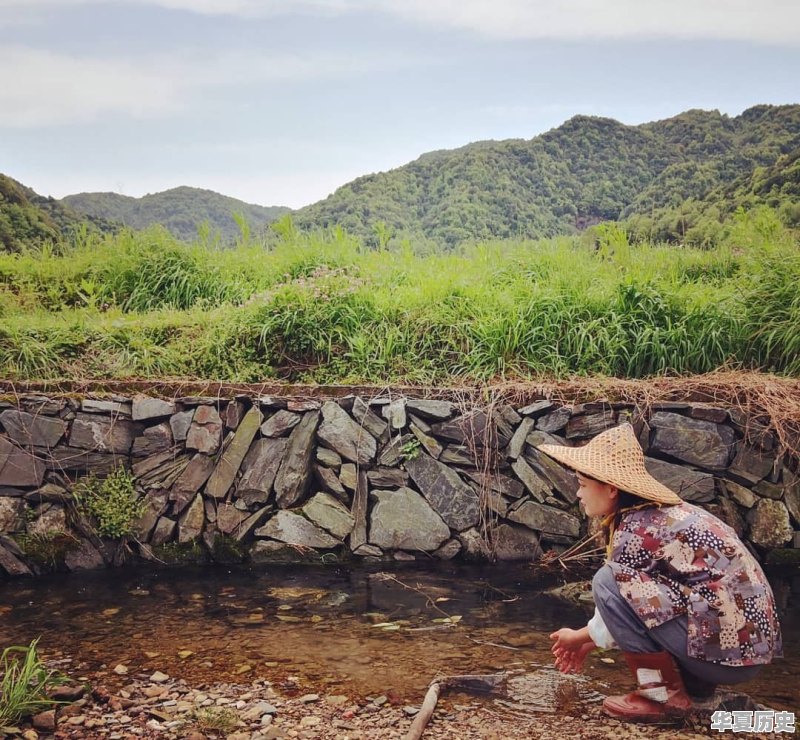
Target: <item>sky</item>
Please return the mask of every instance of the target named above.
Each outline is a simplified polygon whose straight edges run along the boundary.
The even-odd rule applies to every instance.
[[[46,195],[61,197],[75,192],[112,191],[136,197],[182,185],[206,188],[256,204],[299,207],[323,198],[357,176],[398,167],[431,150],[455,148],[482,139],[532,138],[579,114],[609,117],[630,125],[667,118],[691,108],[715,109],[732,116],[757,103],[800,103],[800,2],[793,0],[0,0],[0,171]]]

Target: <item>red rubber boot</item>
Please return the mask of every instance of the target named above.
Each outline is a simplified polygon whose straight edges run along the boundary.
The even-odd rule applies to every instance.
[[[651,723],[666,722],[681,719],[689,712],[693,705],[685,689],[678,669],[670,653],[663,651],[656,653],[623,653],[624,657],[638,684],[638,689],[624,696],[614,696],[606,698],[603,704],[603,709],[606,714],[617,719],[635,722]]]

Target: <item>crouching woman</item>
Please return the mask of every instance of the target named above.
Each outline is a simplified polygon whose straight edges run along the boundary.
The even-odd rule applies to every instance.
[[[576,471],[580,486],[577,495],[588,516],[601,517],[609,541],[606,564],[595,575],[592,586],[596,609],[587,626],[578,630],[563,628],[551,634],[556,667],[563,672],[580,671],[588,653],[596,647],[621,649],[639,688],[628,695],[607,697],[602,706],[606,714],[619,719],[652,723],[685,716],[696,699],[710,696],[718,685],[749,681],[781,651],[781,636],[773,593],[760,566],[731,528],[704,510],[682,501],[677,495],[650,476],[645,467],[643,453],[630,424],[624,424],[599,435],[579,449],[545,444],[539,449]]]

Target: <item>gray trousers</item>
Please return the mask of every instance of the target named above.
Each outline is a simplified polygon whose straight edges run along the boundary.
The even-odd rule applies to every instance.
[[[669,652],[678,663],[689,693],[693,693],[692,688],[697,686],[697,693],[719,684],[733,684],[748,681],[755,677],[763,666],[729,666],[700,660],[689,656],[687,650],[687,633],[688,619],[686,615],[680,616],[652,629],[648,629],[625,599],[621,596],[611,568],[606,564],[594,576],[592,590],[596,606],[608,630],[621,650],[625,652],[636,653]]]

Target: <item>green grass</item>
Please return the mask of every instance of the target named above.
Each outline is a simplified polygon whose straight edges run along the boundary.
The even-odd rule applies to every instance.
[[[46,668],[37,653],[38,637],[27,646],[13,646],[5,648],[0,656],[0,728],[12,726],[21,719],[47,709],[58,703],[48,698],[48,692],[54,687],[64,682],[58,672]]]
[[[0,255],[0,374],[14,379],[175,376],[252,382],[274,379],[313,382],[431,383],[502,378],[557,378],[574,374],[643,377],[667,373],[699,373],[730,365],[800,375],[800,243],[771,210],[737,214],[716,246],[705,250],[654,244],[631,244],[617,225],[607,223],[584,237],[483,243],[444,253],[403,241],[372,251],[338,228],[322,234],[301,234],[283,224],[279,234],[229,250],[178,243],[161,229],[103,237],[84,236],[80,243],[54,250]]]

